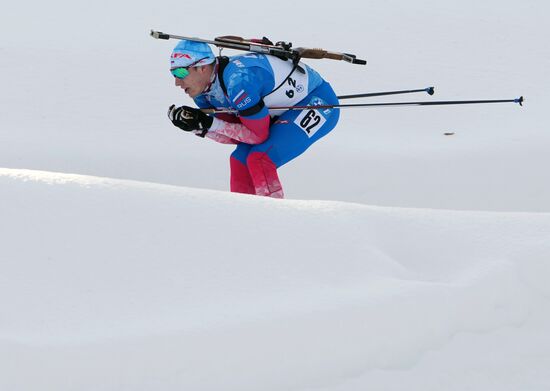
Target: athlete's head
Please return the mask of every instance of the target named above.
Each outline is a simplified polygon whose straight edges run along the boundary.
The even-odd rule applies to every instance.
[[[174,49],[171,55],[171,63],[170,70],[175,78],[175,85],[183,89],[192,98],[202,93],[210,85],[213,68],[213,64],[216,58],[208,44],[194,41],[181,40]]]

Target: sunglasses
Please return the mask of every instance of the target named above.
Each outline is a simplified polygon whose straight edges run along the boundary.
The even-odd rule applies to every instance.
[[[173,76],[179,79],[183,79],[188,76],[190,72],[189,72],[188,68],[192,67],[208,57],[204,57],[194,62],[186,67],[182,67],[173,69],[170,70]]]
[[[183,79],[189,75],[189,70],[186,68],[181,67],[181,68],[172,69],[171,72],[173,76],[179,79]]]

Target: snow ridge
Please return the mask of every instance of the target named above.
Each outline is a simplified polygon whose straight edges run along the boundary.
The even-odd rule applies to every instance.
[[[462,346],[476,343],[478,335],[504,335],[514,341],[537,332],[538,328],[549,323],[548,315],[541,316],[540,308],[548,308],[550,293],[546,280],[550,250],[550,214],[452,211],[379,207],[328,201],[274,200],[221,192],[106,178],[28,170],[0,169],[0,186],[3,191],[1,236],[7,240],[0,250],[4,271],[0,277],[0,306],[3,311],[0,339],[2,367],[13,368],[0,381],[4,389],[31,389],[33,384],[47,383],[52,390],[99,388],[112,391],[124,385],[136,390],[177,385],[186,389],[219,390],[252,390],[262,383],[266,390],[355,387],[358,382],[395,371],[406,373],[461,341]],[[49,364],[36,371],[33,380],[22,381],[15,366],[39,368],[46,356]],[[115,377],[107,385],[91,376],[92,371]],[[71,380],[53,375],[60,367],[71,368]],[[131,378],[117,375],[121,370],[135,373]],[[88,364],[76,367],[70,363],[76,359]]]

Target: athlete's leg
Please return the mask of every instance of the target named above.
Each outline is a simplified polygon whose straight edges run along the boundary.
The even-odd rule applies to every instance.
[[[330,132],[335,126],[339,117],[339,109],[311,109],[300,111],[287,111],[271,126],[269,138],[264,143],[252,146],[247,159],[247,163],[255,189],[256,194],[282,198],[283,192],[277,173],[277,168],[285,164],[301,154],[315,142]],[[336,96],[328,83],[323,83],[297,105],[329,105],[338,103]]]
[[[230,188],[231,192],[235,192],[249,194],[256,194],[254,186],[246,163],[248,154],[252,146],[248,144],[240,143],[230,157],[230,168],[231,172],[230,179]]]
[[[248,155],[247,164],[252,180],[256,195],[273,197],[274,198],[284,198],[283,190],[277,172],[277,167],[266,153],[257,151],[258,152],[252,152]]]

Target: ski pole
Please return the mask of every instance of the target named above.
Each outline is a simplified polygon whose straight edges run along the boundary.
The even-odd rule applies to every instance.
[[[321,105],[308,106],[279,106],[269,107],[268,110],[297,110],[320,109],[345,108],[381,107],[388,106],[426,106],[449,105],[477,104],[500,103],[517,103],[521,106],[523,106],[524,99],[522,95],[521,97],[514,99],[488,100],[476,100],[454,101],[439,101],[417,102],[402,102],[380,103],[356,104]],[[238,113],[238,111],[234,109],[202,109],[203,112],[208,114],[225,113]]]
[[[368,93],[358,94],[346,95],[338,96],[338,99],[342,100],[343,99],[349,99],[367,97],[383,96],[388,95],[406,94],[420,92],[425,92],[429,94],[429,95],[433,95],[435,91],[434,92],[434,87],[426,87],[428,88],[420,89],[404,90],[394,91],[380,92]]]

